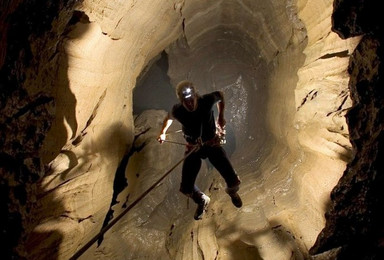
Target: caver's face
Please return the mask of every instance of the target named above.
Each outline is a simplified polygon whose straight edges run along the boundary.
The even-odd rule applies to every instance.
[[[182,102],[183,106],[185,107],[187,111],[192,112],[196,110],[197,108],[197,98],[195,94],[194,94],[187,98],[184,98]]]

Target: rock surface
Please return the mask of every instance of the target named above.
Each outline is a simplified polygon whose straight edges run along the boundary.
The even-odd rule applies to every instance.
[[[383,252],[383,228],[379,209],[383,202],[383,170],[379,161],[383,156],[383,94],[381,89],[383,70],[380,60],[383,56],[379,9],[372,1],[277,1],[202,1],[65,1],[45,2],[15,0],[6,2],[0,11],[0,130],[1,214],[7,218],[1,224],[5,259],[69,259],[117,217],[123,217],[81,255],[80,259],[348,259],[353,255],[363,259],[379,259]],[[209,208],[202,221],[193,221],[195,205],[178,191],[181,166],[177,167],[130,210],[124,211],[184,156],[184,146],[168,143],[160,144],[156,141],[166,110],[149,109],[137,115],[133,113],[134,102],[151,102],[134,99],[134,91],[145,82],[158,92],[166,91],[164,84],[148,74],[160,56],[168,61],[167,75],[170,86],[187,77],[195,83],[202,94],[215,90],[224,90],[226,99],[227,143],[225,147],[242,181],[240,192],[245,206],[236,210],[225,192],[224,181],[208,161],[203,165],[196,184],[212,198]],[[184,142],[177,123],[172,126],[170,140]]]

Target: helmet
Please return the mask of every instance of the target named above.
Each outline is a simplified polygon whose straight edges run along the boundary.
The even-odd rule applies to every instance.
[[[176,93],[179,100],[182,101],[185,99],[187,99],[195,96],[196,95],[196,91],[194,86],[192,82],[186,80],[179,82],[176,88]]]

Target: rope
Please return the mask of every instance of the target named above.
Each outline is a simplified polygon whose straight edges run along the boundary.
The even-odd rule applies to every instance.
[[[166,142],[175,144],[184,145],[189,145],[186,143],[184,143],[172,141],[166,140],[162,140],[162,142]]]
[[[198,150],[200,146],[196,146],[190,151],[179,161],[169,170],[157,181],[149,188],[142,194],[131,204],[119,215],[115,218],[107,225],[96,235],[70,258],[70,260],[74,260],[79,258],[84,252],[98,240],[100,236],[101,236],[106,232],[116,223],[131,209],[140,201],[152,190],[170,173],[183,161],[192,153]]]
[[[180,133],[183,131],[181,130],[177,130],[172,132],[167,132],[166,135],[171,135],[176,133]]]

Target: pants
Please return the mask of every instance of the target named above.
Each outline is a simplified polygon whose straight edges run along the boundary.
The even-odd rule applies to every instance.
[[[225,151],[222,147],[218,145],[214,146],[203,145],[198,151],[191,154],[185,159],[183,164],[182,171],[182,176],[180,188],[180,192],[190,197],[197,203],[201,202],[201,197],[202,193],[199,189],[195,184],[196,179],[202,163],[202,159],[208,158],[212,165],[216,168],[227,184],[227,188],[231,188],[238,189],[240,181],[229,160]]]

